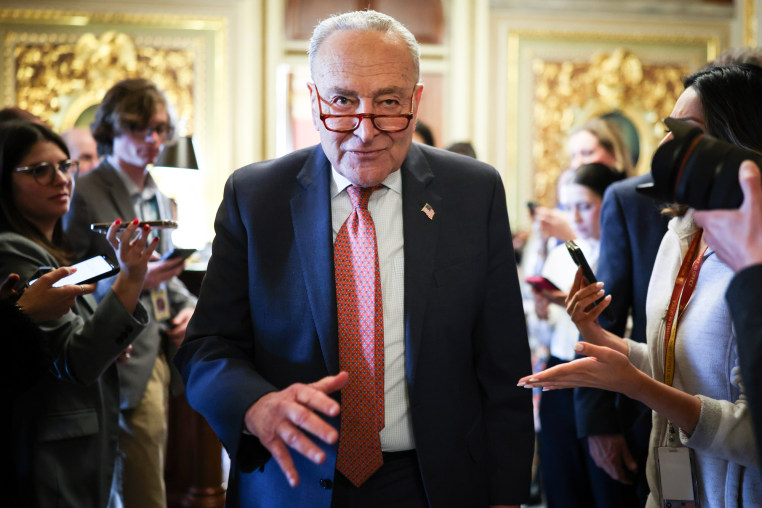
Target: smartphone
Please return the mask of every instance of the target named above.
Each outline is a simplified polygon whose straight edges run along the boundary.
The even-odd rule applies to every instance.
[[[570,241],[565,242],[567,249],[575,264],[582,269],[582,273],[588,284],[593,284],[597,282],[597,280],[593,272],[582,251],[574,241],[570,240]],[[614,320],[614,316],[610,308],[606,308],[602,313],[607,320],[612,321]],[[595,305],[599,304],[602,298],[595,302]]]
[[[53,288],[71,284],[88,284],[113,275],[119,272],[120,268],[105,257],[101,255],[86,260],[71,266],[78,269],[76,272],[59,280],[53,284]],[[37,281],[44,273],[37,275],[43,270],[51,267],[42,267],[26,285],[30,285]]]
[[[532,276],[526,278],[525,281],[529,284],[536,290],[540,292],[547,291],[555,291],[560,289],[549,280],[542,276]]]
[[[196,249],[190,248],[179,248],[175,247],[170,251],[166,253],[161,256],[160,260],[165,261],[163,260],[174,259],[180,257],[183,259],[186,259],[196,252]]]
[[[527,201],[526,205],[529,211],[530,216],[534,218],[536,208],[540,206],[541,205],[537,202],[533,201]]]
[[[176,229],[178,226],[178,222],[171,220],[158,220],[154,221],[143,221],[139,222],[138,227],[140,228],[148,224],[152,229]],[[97,223],[92,223],[90,226],[91,230],[101,233],[106,233],[111,225],[111,222],[101,222]],[[119,227],[120,231],[124,229],[132,222],[128,221],[129,222],[122,222]]]

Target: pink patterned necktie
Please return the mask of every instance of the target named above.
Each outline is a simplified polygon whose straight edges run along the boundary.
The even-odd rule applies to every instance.
[[[383,463],[379,433],[384,428],[384,364],[383,315],[379,265],[375,227],[367,207],[371,192],[381,187],[365,188],[349,186],[347,190],[353,206],[353,210],[339,231],[334,246],[335,275],[338,312],[339,350],[339,369],[349,371],[350,380],[342,391],[341,425],[336,468],[356,486],[361,486]]]

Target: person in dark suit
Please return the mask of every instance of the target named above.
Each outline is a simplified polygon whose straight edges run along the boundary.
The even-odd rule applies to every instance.
[[[90,223],[111,221],[118,217],[145,220],[172,220],[172,206],[169,198],[160,191],[148,170],[173,130],[166,100],[154,83],[145,79],[128,79],[115,84],[105,95],[92,126],[101,153],[106,155],[96,169],[78,178],[70,210],[64,218],[64,227],[78,256],[82,258],[106,252],[103,235],[91,230]],[[183,259],[155,260],[150,261],[141,300],[152,316],[150,323],[134,343],[131,361],[119,365],[120,397],[120,450],[122,454],[123,501],[126,508],[165,507],[166,503],[164,476],[164,461],[167,438],[167,408],[170,384],[176,394],[182,390],[179,374],[173,376],[169,361],[183,337],[197,300],[177,277],[183,271]],[[159,253],[166,254],[174,248],[169,230],[157,230]],[[113,279],[99,281],[96,299],[108,291]]]
[[[746,161],[740,166],[739,181],[744,194],[744,202],[738,210],[697,211],[694,215],[696,222],[703,228],[706,242],[717,253],[718,257],[736,272],[725,294],[737,335],[739,363],[752,418],[758,456],[762,459],[762,376],[760,372],[762,361],[762,313],[759,308],[762,297],[762,184],[759,167],[751,161]]]
[[[228,179],[216,220],[213,250],[195,314],[176,360],[186,382],[186,396],[217,433],[232,458],[227,506],[266,507],[458,507],[517,506],[528,498],[534,437],[530,394],[515,386],[514,373],[531,366],[502,182],[495,169],[468,157],[410,142],[423,85],[419,83],[418,45],[411,33],[396,20],[371,10],[332,16],[316,27],[310,46],[312,115],[322,143],[280,158],[240,168]],[[377,240],[378,263],[383,313],[383,338],[370,346],[383,349],[381,424],[366,432],[361,427],[374,423],[378,401],[374,397],[366,415],[357,417],[351,397],[365,380],[363,369],[345,361],[344,351],[355,343],[352,336],[339,331],[352,324],[375,329],[379,319],[348,319],[338,287],[347,288],[339,243],[351,219],[365,213],[363,204],[352,205],[355,194],[366,195],[372,189],[367,206]],[[374,464],[359,481],[351,468]],[[345,447],[361,431],[368,440],[356,446]]]
[[[661,240],[667,229],[668,217],[661,214],[658,205],[651,199],[637,192],[635,187],[650,180],[649,175],[640,175],[611,185],[605,192],[601,213],[601,242],[596,277],[603,282],[612,296],[611,313],[614,318],[611,322],[600,316],[601,324],[606,330],[623,337],[629,316],[632,312],[632,329],[630,339],[645,343],[645,303],[651,272]],[[651,410],[644,405],[618,393],[589,388],[575,388],[575,409],[578,437],[587,439],[590,455],[597,466],[614,479],[627,484],[635,482],[640,506],[644,505],[648,495],[648,488],[644,473],[648,450],[648,442],[651,426]],[[612,497],[606,495],[607,483],[593,480],[594,496]]]

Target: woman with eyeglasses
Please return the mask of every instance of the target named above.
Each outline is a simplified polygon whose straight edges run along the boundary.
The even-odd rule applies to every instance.
[[[83,507],[103,507],[109,505],[112,490],[119,487],[114,480],[119,411],[116,360],[148,322],[147,312],[138,302],[148,261],[156,246],[156,241],[148,243],[149,228],[138,231],[137,221],[130,223],[122,233],[117,219],[106,234],[121,268],[112,289],[97,306],[84,285],[72,309],[60,318],[39,322],[52,358],[46,373],[13,404],[11,416],[15,494],[21,505]],[[0,126],[0,281],[13,272],[26,282],[42,266],[58,267],[73,263],[60,220],[69,208],[78,164],[70,160],[66,146],[60,137],[44,126],[22,121],[13,121]],[[15,336],[5,340],[24,341],[26,336]]]

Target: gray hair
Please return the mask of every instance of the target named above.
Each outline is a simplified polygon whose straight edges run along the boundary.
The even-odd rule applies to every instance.
[[[308,50],[310,70],[314,77],[314,60],[323,42],[333,33],[339,31],[372,31],[385,32],[396,35],[406,44],[415,68],[416,80],[420,79],[420,51],[418,43],[412,33],[401,23],[388,15],[372,10],[350,12],[334,15],[320,22],[316,27],[311,38]]]

